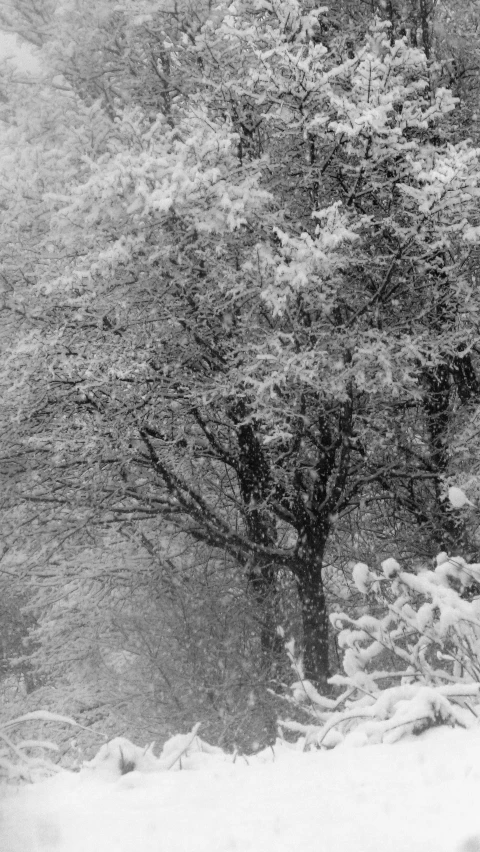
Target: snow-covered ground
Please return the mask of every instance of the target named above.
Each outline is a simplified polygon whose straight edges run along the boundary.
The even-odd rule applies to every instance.
[[[283,746],[247,760],[201,753],[182,760],[182,771],[134,771],[120,777],[105,763],[74,773],[63,772],[52,779],[15,791],[4,789],[0,809],[0,852],[222,852],[415,852],[480,852],[480,727],[469,730],[438,728],[392,745],[374,745],[357,748],[341,746],[332,751],[302,752]]]

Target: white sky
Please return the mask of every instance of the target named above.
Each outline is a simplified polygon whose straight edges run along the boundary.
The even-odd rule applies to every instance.
[[[0,32],[0,60],[7,58],[14,58],[21,70],[32,72],[38,71],[39,63],[32,50],[26,45],[21,45],[16,36]]]

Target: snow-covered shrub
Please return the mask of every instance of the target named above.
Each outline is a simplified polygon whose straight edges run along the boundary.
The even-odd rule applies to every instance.
[[[36,781],[60,771],[58,765],[52,760],[50,755],[58,751],[58,745],[48,740],[32,739],[24,736],[25,729],[32,723],[36,724],[50,722],[76,726],[76,721],[47,711],[39,710],[24,714],[11,720],[0,722],[0,782],[15,783]]]
[[[301,678],[293,686],[293,698],[313,717],[311,726],[283,721],[283,727],[305,735],[305,745],[336,746],[346,738],[353,744],[396,740],[407,734],[418,733],[434,725],[445,724],[467,726],[475,723],[480,714],[480,598],[474,594],[480,583],[480,563],[469,564],[460,556],[449,558],[444,552],[437,557],[435,569],[411,573],[403,570],[394,558],[385,559],[380,570],[373,570],[362,562],[353,568],[353,580],[368,604],[368,612],[355,618],[343,612],[331,614],[332,625],[339,631],[338,644],[343,653],[343,673],[329,679],[332,686],[341,688],[341,693],[335,700],[319,695],[312,685],[302,678],[301,663],[295,663]]]
[[[114,779],[134,771],[144,773],[201,768],[210,764],[213,758],[222,761],[227,760],[234,761],[237,753],[229,754],[222,749],[211,745],[200,738],[197,733],[201,723],[197,723],[189,733],[172,736],[164,744],[160,756],[156,757],[153,751],[155,742],[143,748],[134,744],[125,737],[117,737],[103,745],[92,760],[84,763],[81,769],[82,773],[93,773],[107,779]]]

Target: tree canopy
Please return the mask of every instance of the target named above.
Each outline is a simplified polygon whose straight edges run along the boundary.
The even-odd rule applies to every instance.
[[[454,12],[445,4],[435,18],[423,2],[401,13],[388,3],[369,10],[354,1],[329,8],[297,0],[239,0],[233,4],[103,4],[93,9],[79,0],[71,5],[15,5],[7,24],[42,49],[46,72],[28,83],[5,72],[1,108],[0,255],[2,287],[2,509],[5,563],[33,581],[39,613],[55,587],[64,596],[71,578],[88,580],[85,553],[104,553],[113,535],[167,565],[169,542],[210,550],[217,560],[228,559],[259,613],[258,639],[264,666],[274,677],[281,653],[282,587],[297,590],[306,677],[325,688],[332,666],[327,580],[349,556],[393,538],[406,559],[431,558],[439,551],[473,546],[465,514],[445,502],[448,485],[464,473],[480,390],[476,370],[479,299],[477,281],[479,153],[457,122],[458,99],[446,85],[441,22]],[[115,563],[102,573],[115,585]]]

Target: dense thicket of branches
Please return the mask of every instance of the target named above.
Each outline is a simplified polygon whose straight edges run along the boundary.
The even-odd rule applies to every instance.
[[[85,632],[101,648],[101,595],[109,604],[126,581],[162,598],[177,571],[196,579],[195,552],[207,554],[216,575],[227,563],[227,597],[241,589],[251,620],[253,668],[245,681],[248,688],[282,673],[282,651],[277,627],[298,610],[306,676],[324,687],[332,666],[328,594],[349,592],[341,571],[350,553],[366,556],[393,539],[406,558],[430,558],[438,551],[472,547],[468,525],[443,500],[451,477],[465,481],[464,458],[471,455],[479,388],[476,368],[478,199],[480,172],[477,153],[456,119],[456,99],[466,75],[475,74],[474,5],[337,3],[332,10],[296,0],[244,0],[230,4],[86,4],[70,5],[15,3],[3,22],[43,49],[45,76],[26,85],[18,76],[4,77],[1,183],[2,343],[2,517],[6,568],[22,583],[30,581],[44,655],[52,635],[57,643],[90,583],[95,617]],[[129,540],[130,568],[121,584],[116,565],[118,540]],[[48,628],[48,608],[59,599],[58,630]],[[447,34],[452,15],[463,34],[452,47]],[[459,105],[472,133],[477,120],[465,99]],[[216,678],[201,667],[206,693]],[[219,588],[216,582],[199,585],[207,596]],[[141,552],[150,568],[137,571]]]

